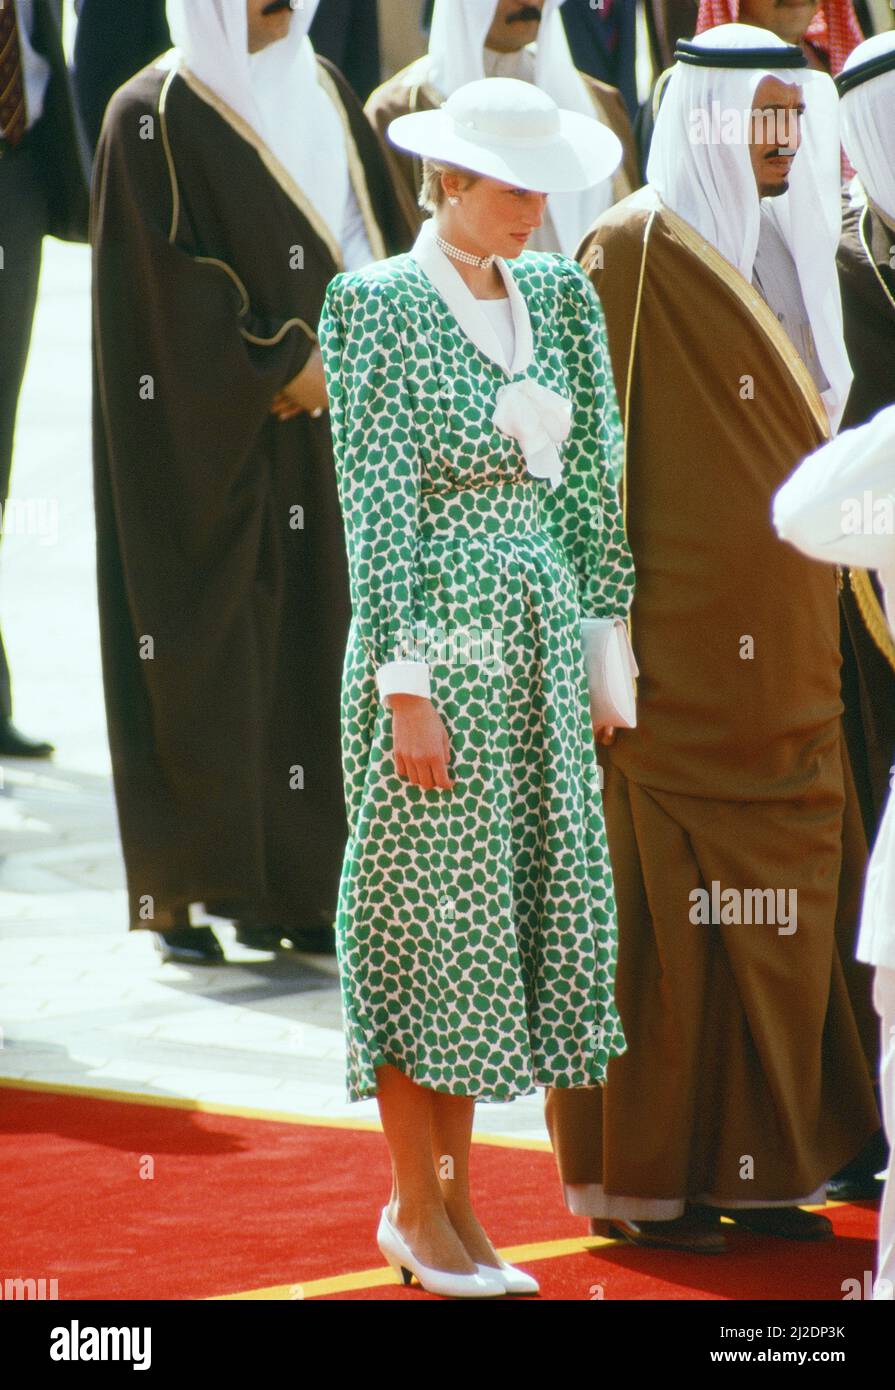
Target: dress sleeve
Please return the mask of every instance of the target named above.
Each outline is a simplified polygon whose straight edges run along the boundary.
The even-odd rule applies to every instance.
[[[424,606],[419,561],[420,458],[415,435],[412,403],[407,389],[404,350],[395,313],[382,286],[356,275],[338,275],[329,286],[318,331],[328,388],[335,463],[346,538],[352,606],[360,637],[375,667],[380,698],[399,692],[430,697],[430,677],[425,655]]]
[[[563,339],[573,402],[572,425],[563,449],[563,482],[543,499],[548,527],[563,547],[578,578],[582,620],[585,626],[589,620],[608,617],[627,618],[633,594],[634,570],[623,521],[619,492],[623,462],[624,445],[601,304],[590,282],[574,262],[565,266],[567,279],[559,310],[563,317]]]

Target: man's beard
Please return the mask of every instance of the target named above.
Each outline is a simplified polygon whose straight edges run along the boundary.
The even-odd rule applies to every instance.
[[[782,195],[789,191],[789,180],[791,176],[792,168],[790,164],[790,169],[787,171],[785,179],[781,182],[768,185],[762,184],[760,188],[760,196],[772,198]],[[775,150],[770,157],[780,157],[780,150]]]

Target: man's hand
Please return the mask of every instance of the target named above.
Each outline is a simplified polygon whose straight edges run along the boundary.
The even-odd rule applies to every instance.
[[[614,727],[609,725],[593,723],[593,730],[595,741],[603,746],[611,746],[615,741],[616,732]]]
[[[316,417],[328,408],[328,402],[322,356],[319,347],[315,346],[303,370],[279,392],[272,404],[271,411],[283,423],[301,414],[310,413]]]
[[[385,702],[392,712],[392,726],[395,769],[399,777],[426,790],[437,788],[452,790],[454,783],[449,779],[448,768],[450,749],[448,735],[444,723],[429,699],[419,696],[404,694],[392,694]]]

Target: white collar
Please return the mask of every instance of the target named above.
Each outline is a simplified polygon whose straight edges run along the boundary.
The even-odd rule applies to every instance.
[[[502,258],[495,258],[495,263],[504,281],[508,294],[514,323],[515,345],[512,363],[508,361],[498,334],[451,260],[438,248],[433,220],[428,218],[423,224],[410,254],[442,297],[462,330],[478,349],[511,376],[526,371],[534,358],[533,337],[528,307],[511,271]]]

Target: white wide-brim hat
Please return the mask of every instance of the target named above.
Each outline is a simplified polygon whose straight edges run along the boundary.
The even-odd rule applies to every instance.
[[[451,95],[440,109],[403,115],[390,123],[387,137],[398,147],[427,159],[443,162],[496,180],[541,193],[580,192],[609,178],[622,162],[622,144],[614,133],[594,118],[560,109],[549,95],[531,83],[509,78],[485,78],[466,84]]]

